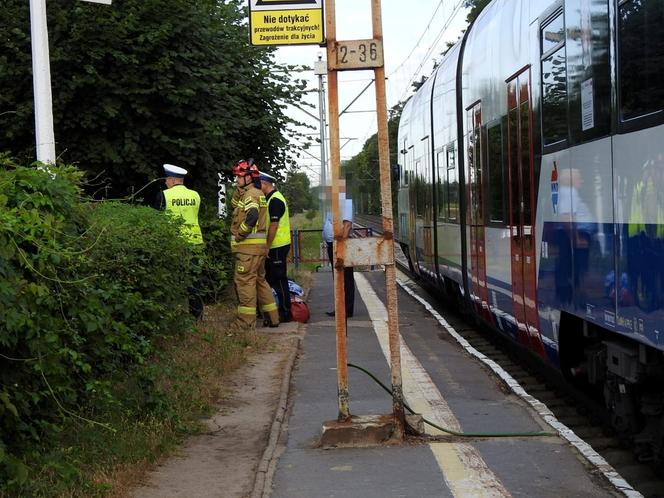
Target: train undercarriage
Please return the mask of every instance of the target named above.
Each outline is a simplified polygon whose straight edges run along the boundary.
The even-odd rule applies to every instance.
[[[619,336],[573,316],[562,314],[560,334],[560,350],[561,370],[564,377],[578,387],[584,387],[605,403],[611,426],[626,444],[632,445],[639,460],[643,462],[654,462],[661,470],[664,463],[664,355],[655,349]]]

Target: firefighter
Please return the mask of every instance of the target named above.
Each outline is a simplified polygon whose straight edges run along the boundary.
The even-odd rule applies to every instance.
[[[231,249],[235,259],[234,282],[239,301],[235,325],[243,329],[254,329],[257,311],[256,307],[257,301],[265,320],[264,324],[276,328],[279,324],[278,310],[270,287],[265,280],[265,260],[267,252],[267,203],[260,189],[259,170],[251,161],[241,160],[233,167],[232,172],[236,179],[236,188],[231,201],[233,212],[231,230]]]
[[[194,277],[192,286],[188,288],[189,304],[189,313],[199,320],[203,313],[203,302],[200,292],[200,284],[198,277],[200,270],[200,257],[203,251],[203,238],[198,219],[200,204],[200,195],[195,191],[184,186],[184,178],[187,173],[186,169],[170,164],[164,164],[165,182],[167,190],[162,192],[157,201],[157,208],[182,219],[181,235],[190,245],[192,249],[192,266],[194,270]]]
[[[267,199],[267,240],[268,254],[265,262],[266,268],[266,277],[267,281],[277,294],[280,320],[282,322],[287,322],[291,320],[290,312],[291,304],[287,272],[287,261],[291,243],[291,235],[288,204],[283,194],[276,189],[275,185],[276,179],[267,173],[261,172],[259,177],[261,185],[261,190]]]

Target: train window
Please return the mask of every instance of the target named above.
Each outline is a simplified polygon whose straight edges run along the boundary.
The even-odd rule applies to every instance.
[[[510,197],[511,201],[510,210],[510,225],[516,226],[521,224],[521,205],[519,201],[519,166],[518,116],[518,108],[514,108],[509,111],[508,119],[509,139],[510,172],[509,176],[510,180]]]
[[[459,185],[457,176],[456,161],[456,154],[453,143],[447,146],[447,180],[446,184],[447,190],[447,197],[449,201],[449,213],[448,220],[452,222],[458,221],[459,209]]]
[[[567,74],[564,29],[564,18],[561,10],[554,18],[542,26],[541,34],[542,114],[542,130],[544,145],[551,145],[566,139],[567,135]],[[558,40],[556,44],[552,42]]]
[[[502,128],[500,123],[487,129],[487,167],[488,185],[489,221],[492,223],[503,223],[506,221],[505,204],[505,200],[507,188],[504,177],[503,149]]]
[[[664,3],[660,0],[626,0],[620,2],[618,17],[619,40],[618,45],[620,94],[620,117],[624,121],[664,110],[664,86],[661,82],[664,78],[664,21]]]
[[[521,174],[522,188],[522,202],[523,224],[527,226],[532,224],[531,201],[531,195],[530,170],[531,166],[530,161],[530,157],[529,106],[529,102],[525,101],[520,106],[520,123],[521,127],[520,132],[521,157],[520,161],[522,170]]]
[[[542,28],[541,47],[541,53],[545,54],[565,43],[565,39],[564,22],[562,13],[548,23]]]
[[[437,179],[436,186],[438,198],[438,221],[448,221],[449,213],[449,199],[447,193],[447,167],[445,159],[445,154],[443,150],[440,150],[437,154],[436,158],[437,168]]]

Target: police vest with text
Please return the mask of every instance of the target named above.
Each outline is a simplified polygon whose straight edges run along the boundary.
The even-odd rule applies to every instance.
[[[281,200],[285,207],[285,211],[279,221],[277,231],[273,240],[270,246],[271,249],[282,247],[291,244],[291,234],[288,205],[285,198],[280,192],[275,190],[268,200],[268,219],[269,217],[269,205],[274,198]]]
[[[185,187],[184,185],[177,185],[164,191],[165,203],[165,210],[175,216],[182,218],[181,235],[190,243],[194,245],[203,244],[202,232],[198,223],[198,214],[200,206],[200,197],[198,193]]]

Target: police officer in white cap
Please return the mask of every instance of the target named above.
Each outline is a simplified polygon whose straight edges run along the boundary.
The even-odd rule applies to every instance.
[[[184,178],[187,173],[186,169],[170,164],[164,164],[165,182],[167,190],[163,191],[157,207],[176,217],[182,218],[183,223],[181,227],[181,236],[191,245],[193,252],[193,268],[199,268],[198,259],[203,250],[203,238],[198,219],[200,204],[200,195],[195,191],[184,186]],[[195,280],[193,286],[188,289],[189,295],[189,312],[198,319],[202,316],[203,308],[203,302],[199,292],[200,285]]]

